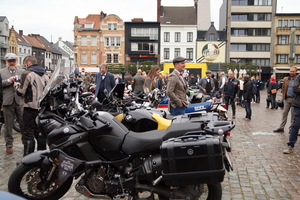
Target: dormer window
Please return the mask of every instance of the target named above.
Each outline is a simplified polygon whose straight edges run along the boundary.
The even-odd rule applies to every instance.
[[[89,28],[92,29],[93,28],[93,24],[95,23],[85,23],[84,26],[85,24],[85,28]]]

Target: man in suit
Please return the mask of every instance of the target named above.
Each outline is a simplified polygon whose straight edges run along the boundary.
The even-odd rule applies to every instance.
[[[166,93],[169,97],[170,98],[169,103],[169,110],[172,115],[181,115],[185,113],[185,110],[189,103],[186,95],[188,88],[188,83],[184,80],[183,73],[185,69],[185,61],[186,59],[182,57],[178,57],[173,59],[174,70],[170,75],[168,79],[168,81]]]
[[[199,81],[198,87],[200,88],[200,92],[201,92],[205,95],[209,95],[211,98],[213,95],[213,94],[215,87],[214,80],[210,77],[212,76],[212,72],[209,70],[207,71],[206,72],[206,77],[201,78],[200,83]]]
[[[142,75],[142,70],[140,69],[138,69],[137,74],[133,77],[132,90],[134,91],[134,95],[137,95],[143,92],[143,86],[145,81],[145,77],[143,76]]]
[[[12,53],[7,53],[4,58],[6,62],[6,67],[0,70],[0,74],[2,79],[3,95],[3,111],[5,123],[4,126],[4,134],[6,145],[6,153],[10,154],[13,153],[13,143],[14,139],[13,138],[12,131],[14,120],[15,115],[19,123],[22,136],[24,135],[23,114],[23,109],[20,105],[20,99],[15,92],[14,82],[18,81],[25,69],[20,69],[16,67],[17,61],[18,58],[16,54]]]
[[[105,88],[109,93],[112,90],[115,85],[114,75],[108,72],[108,69],[106,64],[101,64],[100,67],[100,72],[97,73],[95,77],[96,88],[95,95],[98,99],[99,102],[102,102],[106,96],[105,96],[104,92]]]

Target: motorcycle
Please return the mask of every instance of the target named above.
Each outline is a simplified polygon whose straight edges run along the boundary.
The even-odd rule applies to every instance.
[[[227,114],[226,105],[222,103],[220,99],[216,98],[211,99],[209,95],[204,95],[201,93],[193,94],[191,98],[190,97],[191,102],[186,109],[185,113],[206,112],[214,112],[219,113],[219,119],[222,120],[227,120],[228,118]],[[154,107],[154,108],[163,109],[167,109],[169,105],[169,97],[164,94],[166,93],[157,89],[155,89],[149,93],[150,105]],[[198,101],[202,103],[191,103],[194,102],[198,102]]]
[[[68,91],[67,93],[68,81],[62,81],[63,77],[62,70],[56,69],[53,73],[51,78],[40,101],[41,108],[37,119],[37,123],[42,134],[46,139],[49,150],[38,151],[25,156],[9,178],[8,191],[27,199],[60,199],[70,188],[74,179],[79,179],[75,187],[78,192],[89,197],[111,199],[140,199],[140,193],[147,191],[148,199],[154,199],[154,194],[157,194],[159,199],[196,199],[201,198],[218,200],[222,199],[222,191],[221,184],[225,175],[225,170],[230,171],[232,167],[227,153],[228,144],[221,139],[224,133],[231,131],[236,125],[232,121],[225,125],[219,125],[214,119],[195,123],[185,123],[185,118],[177,119],[183,122],[172,124],[168,129],[151,131],[140,133],[130,131],[110,114],[106,112],[88,110],[84,110],[78,100],[79,96],[77,92],[74,99]],[[61,104],[71,104],[68,120],[59,116],[56,109],[61,110]],[[214,113],[207,113],[208,118],[214,118]],[[75,75],[79,73],[76,67]]]

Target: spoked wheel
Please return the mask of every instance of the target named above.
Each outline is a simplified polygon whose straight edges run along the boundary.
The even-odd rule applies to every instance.
[[[49,186],[45,189],[41,189],[42,181],[41,176],[41,166],[37,165],[29,165],[19,164],[18,166],[11,175],[9,179],[8,186],[8,190],[12,193],[27,199],[37,200],[35,199],[44,200],[56,200],[60,198],[68,191],[71,186],[73,179],[72,177],[66,180],[64,184],[58,189],[57,180],[52,180]]]

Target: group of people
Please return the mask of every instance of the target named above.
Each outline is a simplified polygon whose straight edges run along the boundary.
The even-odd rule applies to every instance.
[[[18,59],[17,55],[13,53],[7,53],[4,58],[6,63],[6,67],[0,70],[0,80],[2,92],[0,94],[0,104],[1,104],[5,122],[3,131],[6,144],[6,153],[11,154],[13,153],[13,142],[14,140],[12,132],[13,125],[15,116],[16,116],[19,124],[22,137],[22,142],[24,146],[24,150],[23,154],[24,156],[33,152],[37,142],[37,150],[42,150],[46,149],[46,141],[40,133],[35,120],[38,114],[38,101],[43,92],[44,89],[49,80],[44,68],[38,65],[37,59],[33,56],[26,56],[23,61],[23,68],[16,67]]]

